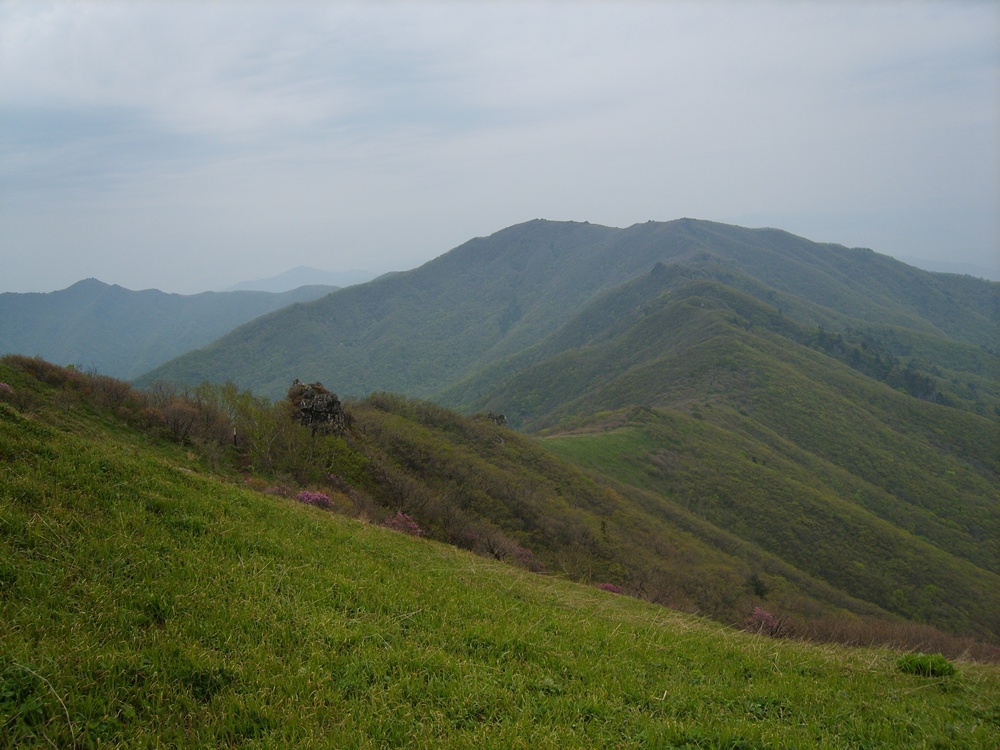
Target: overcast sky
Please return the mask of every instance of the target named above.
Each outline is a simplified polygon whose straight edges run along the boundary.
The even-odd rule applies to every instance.
[[[465,241],[535,217],[618,226],[687,216],[748,226],[776,226],[814,240],[868,247],[896,257],[977,264],[1000,277],[1000,2],[500,2],[57,2],[0,0],[0,291],[53,291],[88,276],[125,286],[191,293],[273,275],[296,266],[380,272],[413,268]]]

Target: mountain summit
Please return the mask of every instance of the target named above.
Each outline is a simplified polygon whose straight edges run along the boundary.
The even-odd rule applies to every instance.
[[[438,395],[498,359],[526,349],[558,329],[602,293],[662,265],[736,286],[803,324],[837,327],[849,324],[903,327],[927,335],[944,335],[972,345],[995,345],[998,318],[997,285],[971,278],[927,273],[866,249],[819,244],[776,229],[749,229],[688,218],[664,223],[651,222],[621,229],[583,223],[534,220],[470,241],[412,271],[387,276],[247,324],[201,350],[184,355],[141,378],[140,383],[161,379],[190,383],[230,380],[271,396],[280,396],[294,378],[335,382],[340,393],[355,396],[384,390],[425,397]]]

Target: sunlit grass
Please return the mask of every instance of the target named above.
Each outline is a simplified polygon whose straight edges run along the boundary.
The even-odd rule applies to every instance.
[[[0,406],[0,701],[0,745],[24,747],[453,747],[486,748],[647,747],[995,747],[1000,737],[1000,672],[994,667],[961,662],[954,676],[934,678],[900,672],[895,652],[819,647],[751,635],[614,594],[490,562],[450,547],[349,519],[288,499],[253,492],[212,477],[182,448],[155,445],[119,427],[79,414],[50,421]]]

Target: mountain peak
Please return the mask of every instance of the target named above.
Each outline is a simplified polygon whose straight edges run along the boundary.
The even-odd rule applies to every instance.
[[[73,284],[66,288],[66,290],[77,289],[87,289],[110,288],[110,285],[94,277],[88,277]]]

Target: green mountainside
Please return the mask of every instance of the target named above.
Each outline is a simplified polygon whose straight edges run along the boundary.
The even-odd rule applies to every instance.
[[[878,489],[804,451],[790,451],[788,440],[742,434],[712,419],[646,407],[597,414],[606,421],[601,430],[539,440],[506,428],[495,414],[470,418],[429,402],[381,393],[351,403],[337,434],[314,434],[296,425],[287,400],[274,404],[232,385],[138,392],[123,382],[54,367],[41,360],[10,358],[9,363],[41,382],[61,387],[54,399],[71,410],[89,402],[110,407],[120,420],[189,445],[220,471],[238,467],[269,482],[277,495],[296,496],[297,487],[326,494],[322,504],[354,515],[377,520],[400,514],[435,539],[537,571],[553,572],[740,626],[758,606],[777,614],[787,632],[852,642],[912,642],[906,622],[922,624],[943,649],[956,650],[942,632],[997,644],[998,578],[993,544],[976,545],[977,535],[993,538],[996,510],[972,489],[953,505],[928,495],[916,499]],[[942,498],[957,500],[945,483]]]
[[[733,542],[729,556],[698,541],[708,525],[689,513],[685,532],[617,502],[616,491],[545,452],[533,438],[429,404],[386,395],[348,404],[352,426],[343,434],[314,435],[292,421],[288,410],[231,388],[203,387],[191,395],[137,392],[118,381],[23,358],[0,359],[0,747],[594,748],[995,747],[1000,739],[1000,670],[994,665],[879,649],[813,645],[779,636],[782,624],[758,606],[744,631],[567,580],[555,567],[584,566],[589,555],[602,583],[615,572],[591,549],[640,548],[647,521],[673,557],[668,566],[701,563],[703,585],[724,587],[746,545]],[[449,517],[452,529],[476,533],[485,554],[536,567],[544,558],[554,569],[537,574],[424,538],[445,529]],[[481,520],[505,512],[526,533],[543,526],[534,560]],[[794,576],[782,579],[776,562],[739,595],[790,599]],[[448,493],[464,493],[448,512],[427,513],[425,530],[401,509],[442,511]],[[351,509],[362,521],[323,509]]]
[[[208,292],[192,295],[169,294],[156,290],[133,291],[89,278],[61,291],[46,293],[0,293],[0,353],[15,353],[42,357],[51,361],[77,365],[116,377],[133,378],[187,351],[205,345],[251,319],[296,303],[310,301],[335,291],[334,287],[306,286],[280,294],[247,291],[233,292]]]
[[[532,221],[469,242],[412,271],[385,277],[244,325],[205,348],[183,356],[137,379],[144,385],[160,380],[191,384],[227,381],[278,398],[293,378],[333,383],[343,395],[359,396],[380,390],[431,398],[501,358],[518,353],[566,324],[598,295],[650,271],[658,263],[699,271],[706,268],[724,271],[785,304],[784,313],[804,324],[834,327],[845,317],[873,325],[906,327],[914,335],[941,335],[966,344],[996,347],[996,329],[1000,314],[995,284],[969,278],[926,273],[868,250],[818,244],[778,230],[743,228],[687,219],[620,229],[568,222]]]
[[[968,348],[950,371],[934,365],[931,374],[899,361],[880,346],[877,329],[836,334],[796,324],[779,310],[728,285],[658,266],[647,276],[602,297],[561,330],[534,347],[489,369],[450,392],[453,401],[506,414],[513,424],[549,435],[546,444],[564,457],[653,496],[659,512],[668,518],[681,508],[857,598],[914,619],[996,640],[1000,618],[1000,426],[996,377],[987,377],[997,358],[977,347],[944,341],[939,350]],[[954,603],[975,600],[985,605],[977,616]],[[984,383],[969,401],[968,384]],[[938,351],[928,342],[924,357]],[[901,341],[905,333],[889,329]]]
[[[430,397],[462,411],[503,413],[515,428],[544,434],[548,448],[587,469],[602,486],[612,481],[615,498],[579,522],[594,572],[641,595],[731,619],[745,602],[715,594],[748,585],[760,591],[795,591],[780,606],[802,614],[809,606],[790,602],[798,595],[859,613],[902,617],[995,643],[1000,639],[1000,361],[1000,284],[923,272],[867,250],[817,244],[775,229],[753,230],[686,219],[619,230],[583,224],[532,221],[465,244],[415,271],[378,280],[250,323],[205,349],[181,358],[150,375],[192,383],[225,379],[276,396],[296,377],[321,380],[348,394],[387,390]],[[490,523],[536,555],[564,531],[538,520],[581,512],[533,510],[535,517],[514,517],[519,498],[494,491]],[[694,596],[696,573],[671,574],[677,544],[662,542],[680,529],[709,549],[739,558],[723,564],[701,560],[727,584]],[[464,498],[462,489],[439,487],[425,475],[451,448],[413,448],[420,460],[407,466],[427,496]],[[623,556],[626,543],[601,547],[603,532],[611,539],[646,539]],[[472,487],[482,471],[449,470]],[[560,547],[558,565],[579,574]],[[614,526],[615,508],[633,525]]]

